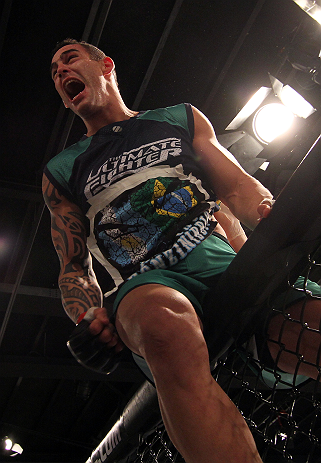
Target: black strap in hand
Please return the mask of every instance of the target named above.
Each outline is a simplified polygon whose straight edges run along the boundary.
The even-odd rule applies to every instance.
[[[72,333],[67,345],[67,346],[72,354],[80,364],[90,369],[101,373],[108,374],[112,372],[126,355],[126,348],[119,352],[115,352],[115,347],[110,348],[104,343],[99,340],[99,335],[92,335],[89,331],[89,326],[90,324],[87,320],[83,319],[76,327]]]

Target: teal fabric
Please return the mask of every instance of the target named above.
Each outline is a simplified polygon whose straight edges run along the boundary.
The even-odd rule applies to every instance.
[[[85,152],[89,146],[92,140],[92,136],[82,140],[66,149],[49,161],[46,167],[52,175],[63,188],[71,194],[69,186],[69,182],[73,169],[74,163],[78,156]]]
[[[139,115],[139,119],[144,119],[157,121],[162,122],[167,122],[173,125],[179,125],[187,131],[189,131],[188,122],[186,116],[185,105],[183,103],[178,105],[169,107],[164,109],[149,110],[145,112],[141,115]],[[190,136],[193,137],[193,134],[190,133]]]
[[[206,295],[213,287],[210,283],[211,278],[215,278],[225,270],[235,256],[235,252],[225,240],[215,235],[211,235],[188,254],[186,258],[169,269],[155,269],[135,276],[124,283],[118,291],[114,304],[114,311],[116,311],[120,302],[125,295],[133,289],[140,286],[148,284],[161,284],[172,288],[184,294],[192,303],[197,313],[201,316],[203,311],[202,309]]]

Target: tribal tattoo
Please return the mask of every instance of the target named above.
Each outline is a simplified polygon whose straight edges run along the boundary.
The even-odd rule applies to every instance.
[[[77,322],[79,315],[85,311],[87,311],[89,307],[100,307],[102,302],[100,292],[98,291],[97,284],[91,279],[86,277],[80,278],[82,277],[65,277],[59,279],[59,285],[62,295],[62,300],[64,308],[70,317],[76,322]]]
[[[86,245],[86,230],[84,217],[80,209],[75,205],[59,194],[50,182],[44,176],[43,187],[43,192],[45,201],[51,213],[52,240],[58,255],[60,262],[59,286],[62,294],[62,299],[63,305],[69,317],[76,321],[81,313],[88,310],[91,306],[101,306],[102,302],[102,298],[101,291],[91,265],[91,257]]]

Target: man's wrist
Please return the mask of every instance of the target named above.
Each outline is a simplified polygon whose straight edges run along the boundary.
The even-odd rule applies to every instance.
[[[94,320],[95,316],[94,315],[94,311],[99,307],[92,307],[87,310],[89,311],[86,311],[79,315],[78,319],[77,320],[76,325],[77,325],[83,320],[85,320],[90,323],[90,322]]]
[[[240,230],[236,233],[232,235],[228,235],[228,239],[229,241],[233,241],[237,238],[241,236],[246,237],[246,235],[243,229],[241,230]]]

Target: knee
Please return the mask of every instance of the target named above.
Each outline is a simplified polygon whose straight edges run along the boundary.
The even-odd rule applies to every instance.
[[[193,307],[190,302],[185,296],[171,288],[158,285],[147,285],[143,287],[134,289],[123,300],[119,307],[116,322],[117,329],[122,339],[129,348],[143,357],[150,357],[164,359],[180,348],[194,337],[195,333],[201,332],[198,318]]]

